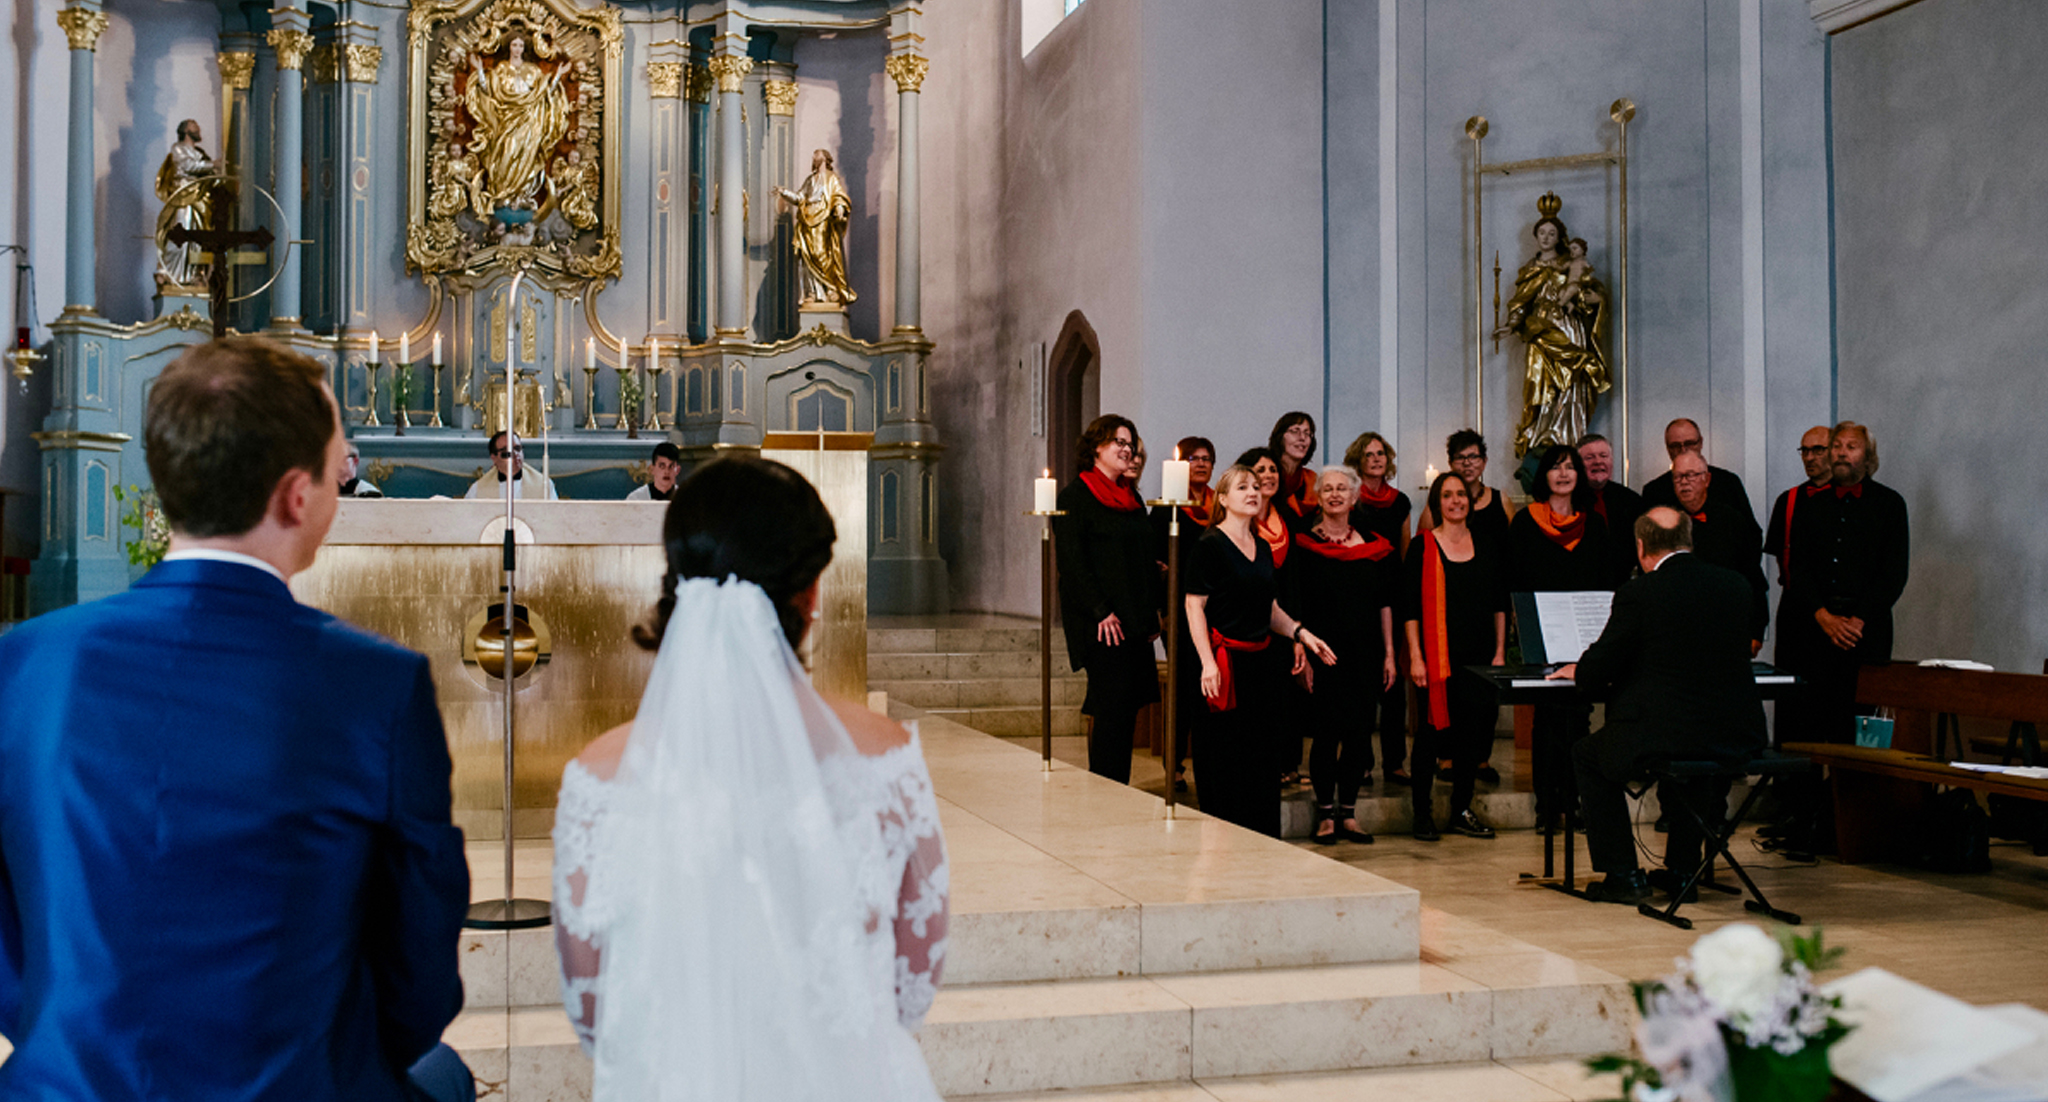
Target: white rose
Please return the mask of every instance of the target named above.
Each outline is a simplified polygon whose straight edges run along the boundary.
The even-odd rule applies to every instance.
[[[1737,1023],[1753,1020],[1768,1011],[1783,980],[1783,952],[1777,941],[1754,924],[1732,924],[1700,938],[1692,950],[1693,979],[1704,996]]]

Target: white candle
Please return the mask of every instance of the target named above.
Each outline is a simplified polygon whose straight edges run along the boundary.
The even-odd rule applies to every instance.
[[[1425,487],[1433,486],[1436,480],[1439,476],[1439,470],[1432,464],[1426,466],[1424,480]]]
[[[399,349],[399,364],[409,366],[412,361],[410,353],[410,340],[409,331],[401,333]]]
[[[659,347],[657,338],[650,336],[648,340],[647,368],[650,373],[659,370]]]
[[[377,364],[381,362],[380,339],[376,331],[371,332],[369,343],[368,363]]]
[[[584,367],[594,369],[596,366],[595,345],[594,338],[587,338],[586,343],[586,363]]]
[[[1034,512],[1043,513],[1054,512],[1057,508],[1057,497],[1058,489],[1056,481],[1050,477],[1050,473],[1047,469],[1044,476],[1034,480]]]
[[[1174,452],[1174,458],[1162,463],[1162,498],[1171,501],[1182,501],[1189,500],[1190,476],[1190,463],[1180,459],[1178,448]]]
[[[437,367],[442,365],[442,336],[437,332],[434,336],[432,350],[432,364]]]

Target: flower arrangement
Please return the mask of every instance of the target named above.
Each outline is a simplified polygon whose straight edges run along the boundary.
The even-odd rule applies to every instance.
[[[627,429],[629,439],[638,438],[641,407],[645,397],[645,387],[638,373],[620,368],[619,373],[619,391],[621,408],[618,417],[619,424]]]
[[[1678,971],[1660,981],[1633,985],[1641,1020],[1637,1033],[1637,1054],[1608,1054],[1586,1061],[1590,1071],[1621,1073],[1624,1094],[1634,1102],[1820,1102],[1832,1087],[1827,1051],[1851,1029],[1835,1016],[1841,1000],[1820,992],[1813,974],[1834,964],[1842,950],[1824,948],[1820,930],[1804,935],[1782,927],[1773,935],[1753,924],[1733,924],[1699,938],[1688,957],[1678,958]]]
[[[113,490],[116,501],[125,505],[119,521],[123,527],[136,529],[139,539],[125,541],[124,546],[131,565],[139,565],[147,569],[159,563],[167,553],[170,533],[157,496],[152,489],[116,485]]]
[[[389,391],[396,435],[403,435],[409,424],[409,405],[416,396],[411,364],[394,364]]]

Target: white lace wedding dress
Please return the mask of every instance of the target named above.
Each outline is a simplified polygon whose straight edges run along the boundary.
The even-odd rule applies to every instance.
[[[879,755],[861,755],[803,675],[768,612],[773,648],[744,589],[767,604],[754,586],[685,582],[618,776],[602,780],[575,761],[565,768],[554,830],[554,914],[565,1008],[596,1067],[595,1100],[873,1099],[934,1101],[938,1098],[914,1036],[936,995],[947,944],[948,871],[932,786],[918,737]]]

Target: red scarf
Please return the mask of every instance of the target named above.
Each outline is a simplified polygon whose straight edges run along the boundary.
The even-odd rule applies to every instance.
[[[1582,511],[1574,514],[1569,521],[1559,522],[1546,502],[1537,500],[1524,509],[1546,537],[1569,552],[1579,545],[1584,533],[1587,515]]]
[[[1376,508],[1385,508],[1391,506],[1400,493],[1390,480],[1383,480],[1380,488],[1377,492],[1366,490],[1361,483],[1359,498],[1360,503]]]
[[[1393,545],[1383,537],[1375,533],[1359,531],[1364,542],[1356,545],[1344,545],[1318,538],[1311,530],[1294,535],[1294,546],[1328,559],[1347,562],[1363,560],[1378,561],[1394,550]]]
[[[1253,653],[1264,651],[1271,642],[1271,635],[1265,635],[1255,642],[1244,642],[1228,638],[1212,628],[1209,635],[1219,675],[1220,688],[1217,697],[1205,699],[1211,712],[1226,712],[1234,710],[1237,705],[1231,651]]]
[[[1276,571],[1283,565],[1292,542],[1289,528],[1276,509],[1269,508],[1254,526],[1255,534],[1266,543],[1271,551]]]
[[[1433,530],[1426,530],[1422,535],[1422,555],[1422,631],[1427,677],[1429,721],[1434,728],[1445,731],[1450,725],[1446,689],[1451,673],[1447,631],[1447,607],[1444,568],[1441,551]]]
[[[1188,520],[1205,529],[1211,526],[1211,510],[1216,497],[1214,489],[1206,485],[1191,488],[1191,495],[1196,504],[1192,506],[1183,506],[1182,511]]]
[[[1277,503],[1284,505],[1298,517],[1306,518],[1320,510],[1316,489],[1316,478],[1305,465],[1296,470],[1291,479],[1284,479]],[[1291,488],[1284,484],[1289,481],[1293,482]]]
[[[1138,510],[1143,506],[1132,488],[1119,482],[1113,482],[1102,475],[1099,470],[1092,468],[1080,473],[1080,480],[1090,491],[1099,503],[1110,509],[1121,512],[1132,512]]]

